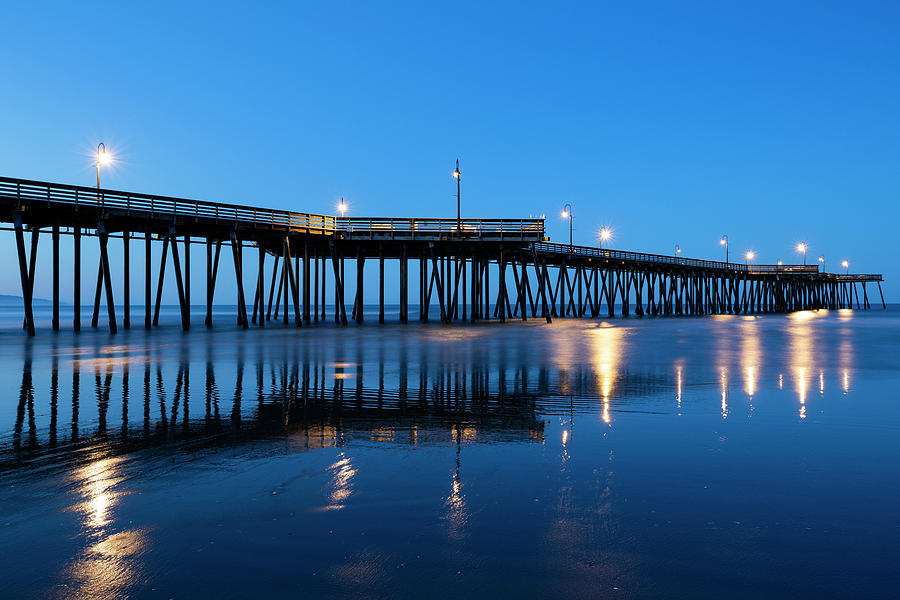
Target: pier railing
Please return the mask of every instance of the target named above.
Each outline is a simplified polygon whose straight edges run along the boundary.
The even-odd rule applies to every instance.
[[[487,235],[531,240],[544,238],[544,219],[463,219],[459,221],[453,218],[388,218],[366,217],[337,218],[337,227],[340,232],[355,237],[360,233],[365,237],[385,237],[408,236],[414,239],[418,233],[432,236],[437,233],[451,238],[481,237]]]
[[[362,234],[381,237],[401,234],[410,236],[459,235],[463,237],[480,237],[485,235],[526,239],[543,239],[544,219],[464,219],[459,222],[451,218],[392,218],[344,217],[202,201],[180,198],[4,177],[0,177],[0,199],[34,203],[46,202],[49,206],[62,205],[118,211],[130,215],[146,214],[152,217],[171,216],[284,228],[322,234]]]
[[[607,249],[602,249],[595,247],[546,242],[535,243],[535,250],[542,253],[565,254],[572,256],[657,264],[707,269],[726,270],[753,273],[802,273],[809,274],[818,272],[818,265],[749,265],[737,263],[699,259]]]
[[[880,282],[883,281],[883,274],[830,274],[837,280],[841,282],[863,282],[876,281]]]

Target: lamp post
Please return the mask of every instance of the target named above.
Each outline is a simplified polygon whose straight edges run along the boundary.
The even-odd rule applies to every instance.
[[[849,274],[849,261],[847,260],[843,260],[842,263],[842,265],[845,269],[845,274]]]
[[[675,255],[677,258],[679,254],[680,256],[681,250],[680,245],[676,243],[675,248]]]
[[[727,234],[723,234],[722,238],[720,240],[720,244],[725,246],[726,256],[726,267],[729,263],[729,240]]]
[[[818,261],[821,263],[822,267],[822,272],[825,273],[825,258],[824,254],[818,257]]]
[[[457,231],[461,233],[461,223],[460,200],[460,187],[461,173],[459,169],[459,161],[457,158],[456,163],[456,167],[453,173],[453,177],[457,180]]]
[[[797,244],[797,251],[803,254],[803,264],[806,265],[806,261],[807,247],[806,243],[802,242]]]
[[[573,228],[573,219],[572,208],[570,204],[566,203],[562,212],[562,218],[568,218],[569,222],[569,239],[570,251],[573,246],[573,238],[572,234]]]
[[[748,266],[755,257],[755,253],[752,250],[748,250],[745,255],[745,261]]]
[[[599,249],[602,250],[604,241],[610,239],[611,235],[611,230],[607,227],[603,227],[599,232]]]
[[[109,163],[111,159],[110,154],[106,150],[104,142],[100,142],[97,147],[96,171],[97,175],[97,182],[98,196],[99,198],[100,182],[100,167]]]
[[[341,199],[337,207],[341,215],[342,226],[343,224],[344,226],[344,219],[347,208],[347,206],[343,197],[341,197]]]

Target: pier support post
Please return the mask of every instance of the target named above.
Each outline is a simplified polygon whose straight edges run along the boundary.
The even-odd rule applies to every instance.
[[[191,288],[191,272],[190,249],[191,243],[189,235],[184,235],[184,268],[183,275],[185,302],[185,317],[188,330],[190,327]]]
[[[169,240],[169,236],[164,236],[163,247],[160,261],[160,265],[154,311],[153,322],[153,326],[158,326],[162,292],[165,273],[165,269],[168,251]]]
[[[81,228],[76,226],[73,231],[73,268],[74,272],[73,289],[73,299],[74,309],[73,320],[73,328],[75,332],[80,331],[81,279]]]
[[[91,328],[97,328],[99,321],[99,314],[102,291],[103,279],[103,270],[102,257],[98,263],[98,270],[93,307],[91,323]]]
[[[247,317],[245,298],[243,284],[240,244],[233,230],[230,235],[234,266],[236,278],[238,305],[238,325],[245,329],[249,329],[249,323]]]
[[[265,303],[264,285],[265,263],[265,250],[261,242],[258,249],[259,251],[258,277],[257,286],[258,304],[255,308],[257,309],[255,313],[254,319],[258,319],[260,327],[264,327],[266,318],[264,313]]]
[[[123,238],[123,328],[130,329],[130,237],[130,233],[127,229],[122,232]]]
[[[303,259],[303,319],[308,326],[311,322],[310,311],[310,267],[309,244],[308,239],[304,238]]]
[[[347,324],[347,319],[345,310],[344,295],[344,288],[342,274],[342,260],[339,256],[333,240],[330,245],[331,249],[332,263],[335,281],[335,322],[345,325]]]
[[[400,268],[400,319],[401,323],[408,323],[408,263],[407,244],[405,243],[401,247]]]
[[[319,313],[318,309],[319,305],[319,263],[317,250],[315,248],[313,251],[312,261],[314,266],[313,281],[313,320],[318,323],[319,317]]]
[[[435,278],[436,290],[438,295],[441,320],[446,323],[447,319],[447,315],[444,298],[443,273],[438,263],[433,244],[429,244],[429,249],[431,257],[433,274]]]
[[[184,331],[188,331],[190,326],[189,315],[189,308],[187,304],[187,297],[182,272],[177,239],[174,226],[170,226],[170,234],[172,250],[173,265],[175,272],[177,289],[181,313],[182,326]]]
[[[214,296],[214,292],[217,280],[217,274],[221,245],[221,240],[215,240],[215,247],[214,258],[210,262],[212,240],[207,238],[207,283],[206,316],[205,323],[208,328],[212,327],[212,309]]]
[[[25,250],[24,241],[24,234],[21,214],[17,212],[14,218],[14,224],[17,247],[21,286],[23,298],[25,327],[29,336],[35,336],[34,321],[32,307],[32,288],[30,284],[28,267]]]
[[[326,318],[326,278],[327,274],[326,261],[327,259],[325,254],[323,252],[321,263],[322,278],[321,283],[321,319],[323,322]]]
[[[379,323],[384,323],[384,289],[385,285],[384,268],[384,259],[383,248],[381,244],[379,244]]]
[[[117,328],[111,277],[108,256],[108,235],[106,231],[105,223],[101,221],[98,225],[97,231],[100,243],[101,265],[106,292],[106,300],[107,304],[110,333],[117,334]]]
[[[145,311],[144,323],[145,329],[150,329],[152,324],[151,311],[152,278],[151,271],[151,234],[149,230],[145,230],[145,271],[144,294],[145,298],[144,313]]]
[[[499,271],[498,276],[498,295],[499,319],[501,323],[505,323],[507,306],[506,299],[506,282],[505,278],[506,268],[505,253],[503,247],[501,246],[498,259],[499,263],[498,267]]]
[[[276,255],[275,258],[268,297],[266,315],[266,320],[271,320],[272,316],[273,299],[274,299],[276,287],[276,282],[279,270],[280,257]],[[279,288],[279,301],[280,299],[280,286]]]
[[[356,298],[355,319],[358,324],[363,322],[364,317],[363,313],[364,299],[364,285],[363,272],[365,260],[365,257],[358,249],[357,254],[356,277]]]
[[[52,274],[53,280],[52,303],[52,315],[51,326],[54,331],[59,331],[59,242],[60,238],[59,227],[59,223],[53,225],[52,230]]]
[[[303,322],[300,305],[300,292],[298,279],[298,275],[295,271],[296,264],[291,265],[291,254],[289,237],[285,236],[283,240],[284,248],[284,265],[287,270],[287,274],[292,292],[292,296],[294,310],[295,322],[295,327],[301,327]],[[285,314],[287,311],[287,305],[285,305]]]

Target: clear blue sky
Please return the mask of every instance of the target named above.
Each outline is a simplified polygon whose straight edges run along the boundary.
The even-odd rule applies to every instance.
[[[847,257],[855,270],[885,272],[888,300],[900,300],[892,283],[897,280],[900,59],[900,4],[891,2],[536,3],[286,3],[282,6],[219,2],[187,8],[181,3],[33,3],[5,6],[0,58],[0,174],[93,185],[92,147],[103,140],[119,158],[115,169],[103,175],[107,187],[316,212],[331,212],[339,196],[347,197],[353,215],[455,215],[455,186],[450,174],[458,156],[463,174],[463,216],[520,217],[545,213],[551,238],[565,241],[568,227],[558,214],[565,201],[574,204],[577,243],[593,244],[600,225],[614,228],[612,247],[669,254],[678,242],[687,256],[720,258],[719,236],[729,234],[733,257],[755,249],[758,263],[799,260],[793,248],[800,239],[809,242],[811,261],[824,252],[830,269]],[[0,272],[0,293],[20,293],[16,270]]]

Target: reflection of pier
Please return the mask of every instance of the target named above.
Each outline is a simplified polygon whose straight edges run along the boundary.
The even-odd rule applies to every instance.
[[[35,395],[36,375],[27,356],[24,366],[12,439],[0,444],[0,464],[8,466],[65,451],[68,460],[77,460],[80,455],[115,455],[163,444],[192,449],[282,436],[293,449],[339,446],[351,438],[406,444],[542,440],[544,423],[538,416],[535,396],[486,371],[463,376],[449,371],[421,369],[413,381],[397,384],[377,375],[366,378],[351,365],[320,362],[270,364],[242,362],[218,366],[227,379],[217,377],[214,363],[143,363],[90,360],[85,366],[74,360],[72,374],[60,372],[56,357],[49,375],[49,422],[38,424]],[[70,425],[60,419],[60,398],[72,396]]]

